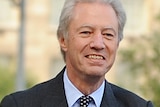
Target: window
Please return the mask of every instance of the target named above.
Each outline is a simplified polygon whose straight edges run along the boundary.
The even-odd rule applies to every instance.
[[[145,13],[146,9],[145,11],[145,0],[122,0],[123,5],[127,14],[127,22],[125,27],[125,31],[130,34],[136,33],[137,34],[142,34],[146,32],[146,28],[148,23],[146,22],[148,22],[147,19],[147,15]]]
[[[50,11],[51,9],[51,14],[50,19],[51,25],[55,26],[56,28],[58,26],[60,14],[61,11],[65,0],[60,0],[54,1],[56,0],[51,0],[51,7]]]
[[[10,0],[0,0],[0,8],[1,6],[0,13],[1,13],[0,16],[0,24],[3,25],[9,23],[9,22],[11,19],[11,5]]]
[[[18,17],[19,15],[18,14],[19,8],[16,7],[16,5],[14,5],[12,0],[0,0],[0,8],[1,6],[0,13],[0,29],[3,29],[12,28],[10,27],[14,28],[18,26]]]

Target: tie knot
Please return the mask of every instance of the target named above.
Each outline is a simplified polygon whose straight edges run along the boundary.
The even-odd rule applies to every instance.
[[[93,102],[93,98],[89,96],[84,96],[80,97],[80,107],[87,107],[92,100]]]

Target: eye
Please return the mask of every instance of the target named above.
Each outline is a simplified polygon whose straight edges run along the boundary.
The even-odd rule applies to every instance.
[[[104,33],[103,35],[107,36],[108,37],[113,37],[114,35],[110,33]]]
[[[81,31],[80,34],[81,37],[90,37],[93,32],[91,31]]]
[[[114,29],[110,28],[106,28],[108,29],[104,29],[102,32],[103,37],[110,40],[111,39],[115,38],[116,37],[116,33]]]
[[[84,34],[88,34],[86,35],[93,33],[90,31],[83,31],[79,33]]]
[[[105,36],[103,37],[109,40],[113,39],[114,38],[114,34],[110,33],[104,33],[101,35]]]

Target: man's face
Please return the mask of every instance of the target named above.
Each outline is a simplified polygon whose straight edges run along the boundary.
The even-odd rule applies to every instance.
[[[118,45],[118,21],[115,13],[112,7],[108,5],[106,5],[95,3],[79,3],[75,8],[73,18],[72,16],[71,22],[68,29],[68,34],[69,34],[67,39],[61,38],[60,41],[61,48],[65,51],[66,55],[66,65],[68,69],[68,71],[73,73],[74,76],[78,76],[82,75],[89,76],[93,76],[104,77],[106,72],[109,70],[114,62]]]

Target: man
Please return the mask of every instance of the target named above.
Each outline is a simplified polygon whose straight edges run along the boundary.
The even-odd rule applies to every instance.
[[[123,29],[126,20],[126,16],[121,4],[119,0],[66,0],[60,19],[60,23],[58,29],[57,34],[63,56],[66,63],[66,67],[53,79],[35,86],[32,88],[25,91],[19,92],[9,95],[2,100],[0,107],[88,107],[150,107],[154,107],[150,101],[146,101],[138,96],[126,90],[107,82],[105,79],[105,74],[109,71],[113,64],[116,56],[116,52],[118,48],[119,44],[123,37]]]

